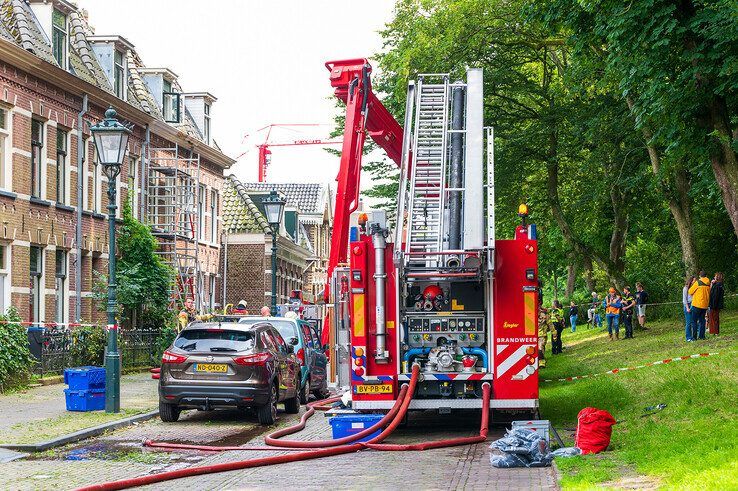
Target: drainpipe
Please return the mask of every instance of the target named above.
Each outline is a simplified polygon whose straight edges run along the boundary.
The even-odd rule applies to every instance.
[[[223,294],[222,305],[225,315],[225,308],[227,304],[227,296],[226,298],[227,290],[227,282],[228,260],[228,232],[223,232],[224,240],[224,255],[223,278]]]
[[[82,288],[82,221],[83,199],[83,167],[85,163],[85,159],[86,149],[84,145],[83,130],[84,121],[83,117],[88,112],[88,95],[83,93],[82,100],[82,107],[77,119],[77,134],[78,138],[77,147],[78,154],[77,165],[77,191],[78,197],[77,202],[75,240],[77,247],[77,255],[75,281],[75,288],[77,294],[75,298],[75,321],[81,324]]]
[[[372,223],[370,230],[375,256],[375,271],[374,275],[375,287],[376,309],[376,331],[375,335],[376,339],[376,344],[375,361],[381,363],[386,363],[388,360],[388,354],[386,350],[386,310],[385,306],[386,302],[385,296],[386,276],[385,260],[386,238],[388,234],[388,229],[384,229],[377,223]]]

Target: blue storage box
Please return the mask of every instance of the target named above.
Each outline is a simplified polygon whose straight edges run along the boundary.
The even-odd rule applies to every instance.
[[[329,419],[332,429],[333,438],[337,439],[358,433],[365,429],[370,427],[379,422],[383,417],[383,415],[372,414],[360,415],[346,415],[333,417]],[[381,434],[382,428],[381,428],[371,434],[356,441],[367,441]]]
[[[79,411],[83,412],[99,410],[103,410],[105,407],[105,388],[99,389],[77,390],[69,389],[65,389],[66,407],[67,411]]]
[[[106,372],[105,368],[92,366],[84,366],[82,367],[70,368],[64,370],[64,383],[68,385],[70,390],[104,389],[106,381]]]

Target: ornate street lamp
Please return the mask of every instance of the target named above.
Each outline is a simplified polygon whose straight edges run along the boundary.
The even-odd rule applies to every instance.
[[[267,220],[271,228],[272,233],[271,268],[272,272],[271,305],[271,315],[276,317],[277,313],[277,238],[279,234],[279,230],[286,202],[280,198],[276,191],[273,190],[267,197],[262,200],[264,207]]]
[[[105,119],[90,128],[95,144],[98,159],[108,180],[109,260],[107,317],[107,347],[105,357],[106,379],[106,391],[105,410],[109,413],[120,413],[120,355],[117,344],[117,335],[118,327],[116,322],[117,302],[115,235],[116,193],[116,180],[119,174],[126,153],[131,130],[116,119],[117,112],[111,107],[105,113]]]

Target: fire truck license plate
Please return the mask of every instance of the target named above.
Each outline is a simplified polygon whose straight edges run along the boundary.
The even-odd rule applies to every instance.
[[[195,365],[195,372],[221,373],[227,373],[227,364],[203,364],[199,363]]]
[[[393,392],[393,388],[391,384],[365,384],[356,386],[356,394],[376,394],[391,393]]]

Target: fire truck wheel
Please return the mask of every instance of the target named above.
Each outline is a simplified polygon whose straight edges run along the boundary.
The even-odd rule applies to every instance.
[[[300,385],[300,380],[299,375],[296,380],[295,391],[295,395],[293,398],[287,399],[284,402],[285,412],[288,414],[295,414],[299,413],[300,407],[300,393],[299,389]]]
[[[301,388],[300,393],[300,403],[304,405],[308,403],[309,401],[310,388],[309,377],[304,386],[304,387]]]
[[[175,422],[179,419],[180,413],[179,407],[175,404],[167,403],[163,402],[159,402],[159,413],[161,421],[166,422]]]
[[[276,405],[278,400],[277,384],[273,381],[270,388],[270,400],[265,404],[257,407],[257,415],[259,423],[265,426],[272,425],[275,423],[277,415],[277,409]]]

